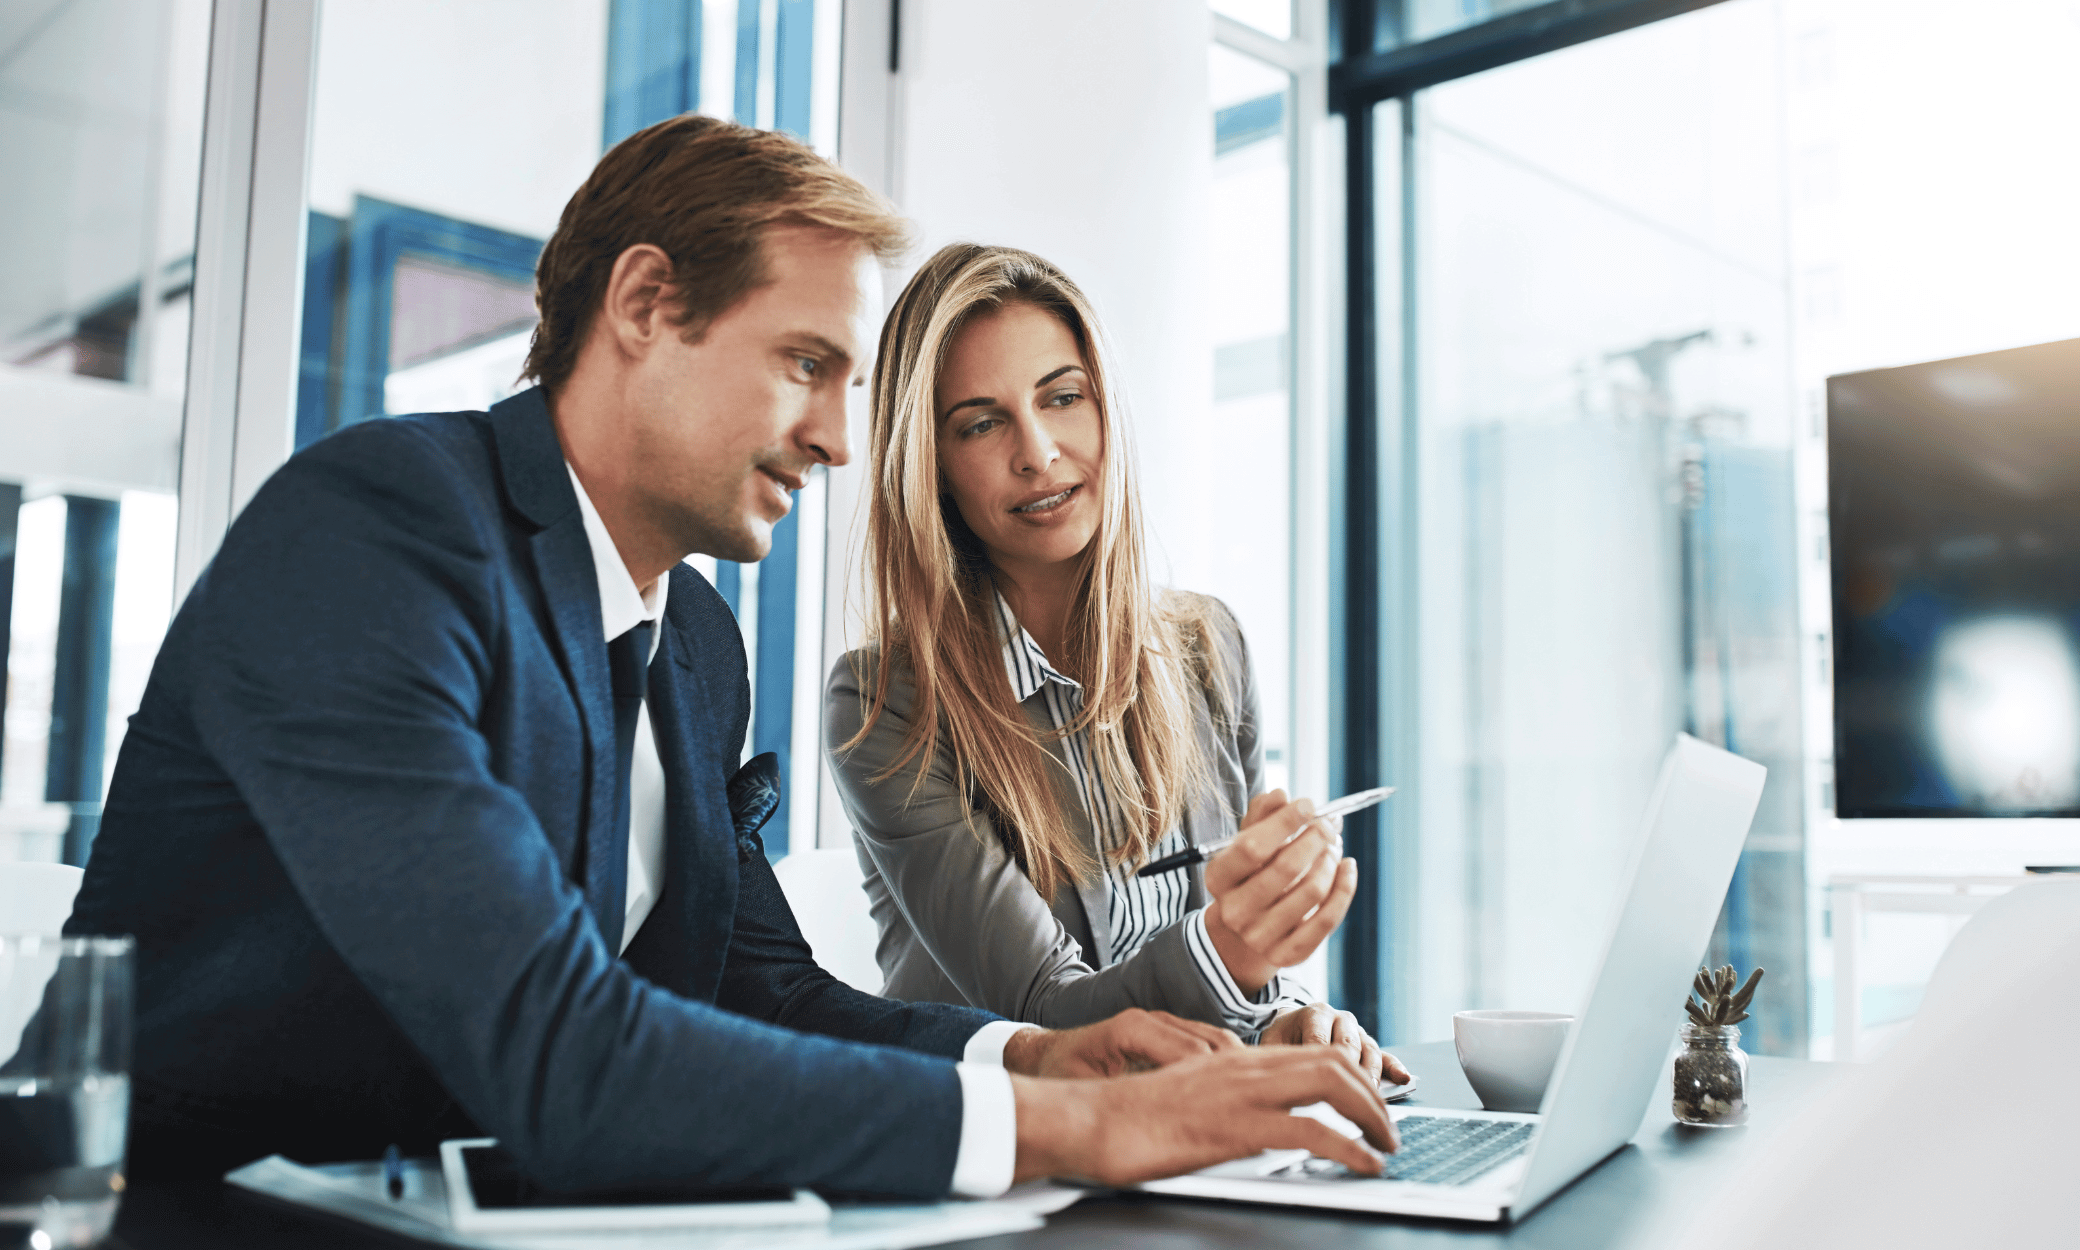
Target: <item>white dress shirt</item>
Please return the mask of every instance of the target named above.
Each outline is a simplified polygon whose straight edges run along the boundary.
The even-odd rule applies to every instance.
[[[960,1197],[992,1198],[1009,1188],[1015,1169],[1016,1133],[1015,1100],[1010,1079],[1001,1064],[1007,1038],[1030,1025],[998,1020],[980,1029],[965,1043],[963,1061],[955,1066],[963,1097],[961,1132],[951,1189]],[[646,697],[638,714],[632,762],[626,902],[620,950],[625,951],[654,906],[662,888],[666,838],[664,828],[666,779],[648,714]],[[576,473],[566,464],[579,505],[597,576],[604,642],[610,642],[646,620],[653,625],[651,658],[662,641],[661,623],[669,576],[660,576],[647,589],[638,587]]]

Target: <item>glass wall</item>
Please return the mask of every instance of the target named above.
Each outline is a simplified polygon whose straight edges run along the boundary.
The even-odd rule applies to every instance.
[[[34,0],[0,12],[0,163],[10,190],[0,201],[0,658],[0,858],[85,860],[109,770],[171,613],[175,505],[210,13],[209,0]]]
[[[322,8],[310,166],[310,210],[297,425],[299,446],[349,424],[386,414],[481,409],[515,392],[534,322],[533,272],[541,247],[605,148],[645,125],[696,110],[798,134],[828,153],[834,149],[839,0],[451,0],[435,6],[407,0],[338,0]],[[785,854],[792,810],[815,801],[814,723],[797,715],[796,624],[821,638],[822,550],[802,548],[799,533],[822,534],[820,472],[776,533],[772,557],[757,566],[694,560],[730,602],[744,631],[754,685],[754,719],[746,752],[777,751],[791,783],[787,802],[766,829],[768,850]]]
[[[1663,755],[1681,729],[1767,764],[1770,782],[1717,937],[1717,955],[1772,971],[1748,1033],[1757,1050],[1783,1054],[1805,1043],[1802,737],[1792,446],[1792,398],[1776,8],[1764,0],[1737,1],[1436,87],[1414,99],[1415,464],[1416,670],[1414,782],[1415,876],[1394,895],[1420,954],[1399,994],[1414,1036],[1448,1036],[1450,1012],[1469,1006],[1572,1010],[1588,990],[1623,867]]]
[[[1831,883],[1913,873],[1946,890],[2080,857],[2080,821],[1846,820],[1834,817],[1827,508],[1827,379],[1847,373],[2080,337],[2080,238],[2068,227],[2080,173],[2063,155],[2080,129],[2080,28],[2065,0],[2021,0],[1981,11],[1858,0],[1726,0],[1707,9],[1414,93],[1404,147],[1401,99],[1377,106],[1381,361],[1386,427],[1414,452],[1379,504],[1407,522],[1413,606],[1384,628],[1413,642],[1414,703],[1388,716],[1394,758],[1408,758],[1387,905],[1394,1026],[1405,1036],[1444,1036],[1455,1008],[1564,1006],[1577,1001],[1590,969],[1615,870],[1670,732],[1683,728],[1768,764],[1771,778],[1710,955],[1771,970],[1749,1037],[1765,1052],[1833,1054]],[[1860,1058],[1876,1052],[1910,1015],[1955,918],[1894,915],[1859,930]],[[1424,0],[1397,8],[1414,43],[1524,8],[1511,0]]]

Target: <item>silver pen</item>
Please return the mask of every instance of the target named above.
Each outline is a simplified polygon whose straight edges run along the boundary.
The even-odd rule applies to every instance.
[[[1154,876],[1184,868],[1203,862],[1236,840],[1232,837],[1201,846],[1196,846],[1152,862],[1140,869],[1136,875],[1142,877]],[[1381,787],[1358,792],[1335,799],[1316,810],[1309,819],[1309,823],[1326,817],[1347,815],[1378,804],[1395,792],[1395,787]]]

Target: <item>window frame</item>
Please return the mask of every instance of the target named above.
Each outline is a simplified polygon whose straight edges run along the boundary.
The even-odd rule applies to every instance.
[[[1286,665],[1290,673],[1288,763],[1291,792],[1327,798],[1336,779],[1331,747],[1335,711],[1330,668],[1333,627],[1333,575],[1337,498],[1320,486],[1333,478],[1340,418],[1335,387],[1337,298],[1336,120],[1328,111],[1330,13],[1328,0],[1298,0],[1291,37],[1283,40],[1224,14],[1211,13],[1212,43],[1277,69],[1289,77],[1291,105],[1282,121],[1290,166],[1288,264],[1290,279],[1288,400],[1290,416],[1288,595],[1291,611],[1289,654],[1255,660]],[[1339,950],[1352,940],[1340,931],[1329,953],[1328,980],[1338,979]]]
[[[302,317],[253,315],[254,310],[302,309],[309,159],[318,31],[318,0],[213,0],[211,23],[186,392],[181,433],[174,596],[178,605],[220,545],[234,516],[294,448]]]

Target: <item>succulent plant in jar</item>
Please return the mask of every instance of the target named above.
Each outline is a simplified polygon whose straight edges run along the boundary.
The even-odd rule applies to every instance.
[[[1758,966],[1738,989],[1735,969],[1729,964],[1717,970],[1699,969],[1684,1007],[1691,1021],[1682,1031],[1684,1049],[1675,1059],[1673,1113],[1681,1123],[1726,1128],[1745,1123],[1749,1112],[1745,1092],[1748,1056],[1739,1048],[1739,1022],[1748,1018],[1747,1008],[1765,971]]]

